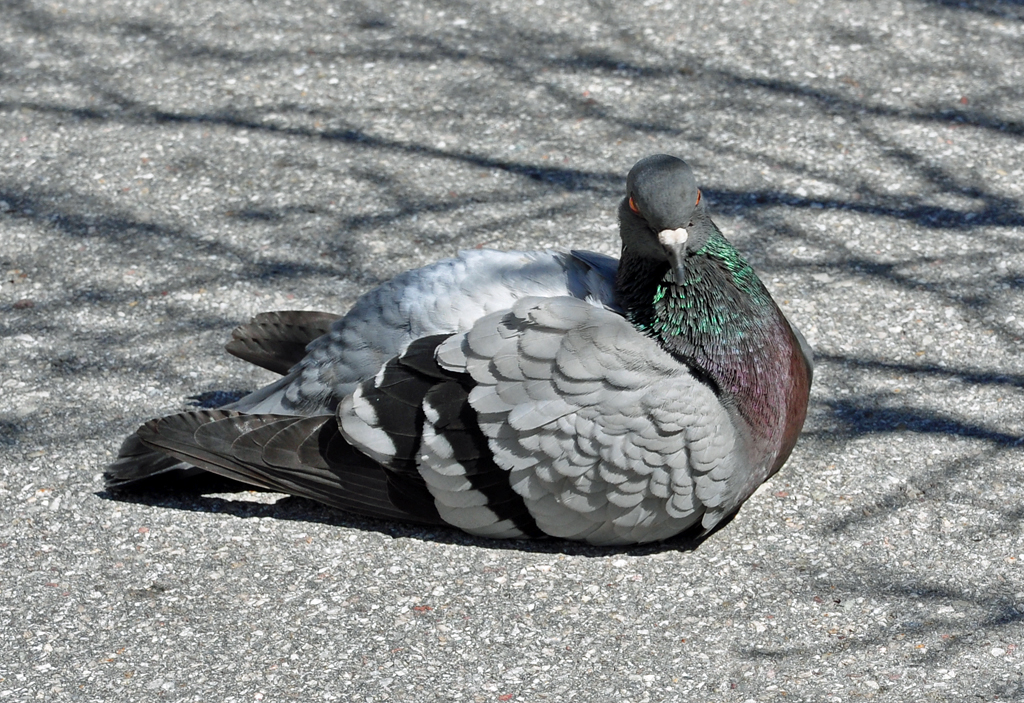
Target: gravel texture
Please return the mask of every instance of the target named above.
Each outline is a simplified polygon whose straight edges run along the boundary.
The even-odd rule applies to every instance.
[[[983,701],[1024,699],[1024,364],[1020,353],[1024,322],[1024,9],[1019,1],[726,0],[722,2],[400,2],[0,0],[0,701],[113,701]],[[356,296],[397,273],[471,247],[616,249],[615,211],[627,169],[641,156],[664,150],[691,162],[721,225],[816,348],[818,364],[806,432],[787,466],[751,499],[732,523],[694,550],[678,544],[615,552],[562,543],[506,544],[350,517],[301,500],[218,485],[113,496],[103,491],[99,475],[125,435],[144,419],[188,407],[188,396],[213,390],[254,388],[271,377],[222,353],[232,327],[259,310],[346,309]]]

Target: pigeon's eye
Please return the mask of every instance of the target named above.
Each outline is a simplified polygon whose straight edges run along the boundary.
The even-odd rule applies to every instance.
[[[697,197],[695,204],[695,208],[700,203],[702,194],[700,190],[698,188],[698,192]]]
[[[639,209],[636,204],[633,198],[629,196],[628,203],[629,208],[632,212],[639,215],[640,213]]]

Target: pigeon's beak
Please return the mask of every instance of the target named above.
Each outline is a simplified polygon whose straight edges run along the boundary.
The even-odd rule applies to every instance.
[[[668,255],[676,283],[681,285],[685,279],[685,270],[686,246],[688,235],[686,228],[661,230],[658,234],[658,238]]]

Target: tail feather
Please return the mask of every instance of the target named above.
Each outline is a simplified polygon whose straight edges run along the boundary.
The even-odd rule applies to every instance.
[[[332,313],[311,311],[278,311],[258,314],[249,322],[236,328],[232,333],[232,340],[225,346],[228,352],[239,358],[279,374],[284,375],[305,356],[308,344],[329,331],[331,323],[341,317]]]

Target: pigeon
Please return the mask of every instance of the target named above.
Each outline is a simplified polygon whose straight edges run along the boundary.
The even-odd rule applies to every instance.
[[[190,476],[202,471],[379,519],[456,527],[475,536],[506,539],[558,538],[600,545],[632,545],[709,532],[726,523],[762,483],[779,471],[792,452],[805,419],[812,376],[812,353],[805,339],[786,318],[755,273],[712,221],[690,166],[672,155],[644,157],[630,170],[619,209],[621,259],[590,252],[473,250],[403,274],[361,296],[346,315],[297,311],[261,314],[235,331],[228,352],[282,375],[276,382],[221,407],[185,412],[149,421],[128,438],[104,476],[109,489],[128,487],[159,475]]]

